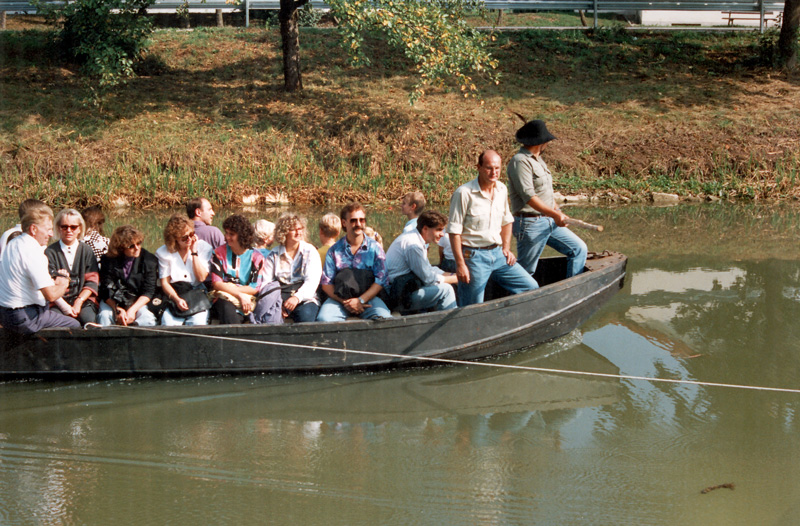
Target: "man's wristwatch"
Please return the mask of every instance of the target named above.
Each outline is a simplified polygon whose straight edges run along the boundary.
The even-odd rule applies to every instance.
[[[358,298],[361,305],[364,305],[366,303],[363,299],[363,298],[359,296]]]

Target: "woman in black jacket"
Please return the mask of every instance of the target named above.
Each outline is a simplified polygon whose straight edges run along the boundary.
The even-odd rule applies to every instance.
[[[157,322],[156,317],[147,306],[155,294],[158,276],[158,262],[156,257],[142,248],[143,234],[132,225],[124,225],[117,228],[112,235],[108,252],[101,258],[100,287],[100,310],[97,322],[106,327],[115,323],[122,325],[154,326]]]
[[[69,274],[70,284],[66,294],[55,303],[65,315],[78,319],[82,325],[95,322],[98,310],[98,298],[99,273],[97,261],[91,247],[82,241],[85,231],[85,223],[80,213],[74,209],[65,209],[58,213],[54,221],[58,240],[44,250],[48,260],[50,275],[57,276],[60,270],[64,270]]]

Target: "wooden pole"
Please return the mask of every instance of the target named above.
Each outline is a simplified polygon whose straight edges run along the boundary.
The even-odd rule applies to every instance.
[[[599,232],[603,232],[604,228],[602,225],[597,225],[585,222],[581,220],[567,217],[565,221],[566,224],[586,229],[590,230],[594,230]]]

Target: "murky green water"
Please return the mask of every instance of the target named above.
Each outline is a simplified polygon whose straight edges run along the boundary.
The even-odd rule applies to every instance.
[[[307,377],[227,377],[61,383],[19,382],[0,384],[0,524],[523,524],[792,525],[800,523],[800,463],[798,459],[800,394],[569,376],[459,365],[395,373]],[[706,205],[660,208],[578,209],[574,216],[606,225],[604,234],[584,234],[592,250],[619,249],[631,257],[625,289],[578,331],[557,341],[498,360],[505,364],[800,389],[800,209],[795,207]],[[390,239],[403,223],[396,214],[374,215],[374,224]],[[155,248],[163,215],[136,216]],[[702,489],[725,482],[736,486],[701,494]]]

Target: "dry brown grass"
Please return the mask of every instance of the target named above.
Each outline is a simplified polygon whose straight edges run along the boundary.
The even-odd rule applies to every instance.
[[[495,148],[506,158],[516,150],[512,135],[521,122],[510,111],[545,120],[559,138],[546,153],[564,192],[602,193],[610,190],[638,197],[654,191],[766,198],[796,197],[800,141],[800,87],[797,82],[755,65],[754,36],[639,36],[526,33],[499,35],[496,50],[504,74],[500,86],[482,85],[483,100],[465,99],[453,91],[432,90],[413,108],[407,102],[411,79],[401,60],[378,44],[374,46],[373,67],[366,71],[349,68],[333,33],[317,31],[303,32],[305,90],[299,94],[283,93],[277,31],[228,29],[155,33],[150,51],[167,66],[163,72],[135,78],[107,103],[102,114],[81,105],[82,83],[73,71],[22,46],[7,45],[0,53],[0,178],[9,191],[0,198],[1,205],[12,206],[23,196],[36,195],[58,204],[108,203],[120,198],[145,207],[179,204],[188,196],[203,193],[222,203],[237,203],[245,195],[286,195],[292,202],[319,203],[357,198],[366,202],[393,199],[417,187],[437,201],[446,201],[455,186],[473,176],[473,161],[482,149]]]

